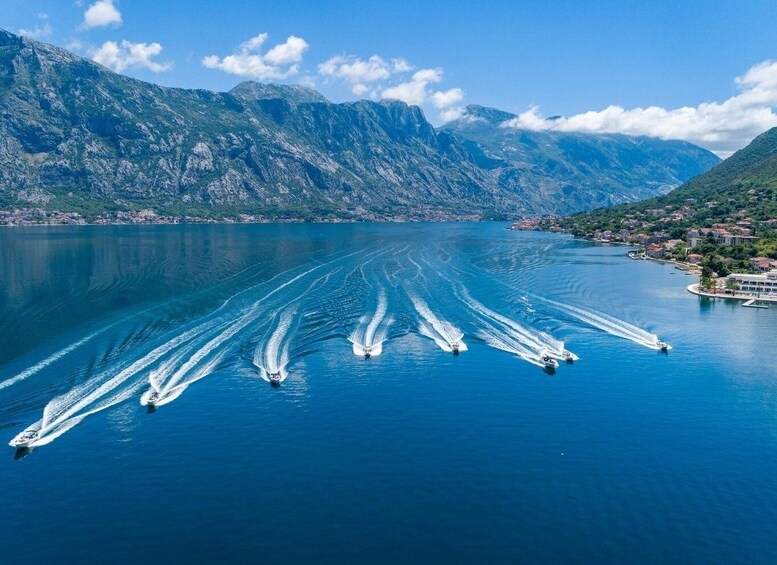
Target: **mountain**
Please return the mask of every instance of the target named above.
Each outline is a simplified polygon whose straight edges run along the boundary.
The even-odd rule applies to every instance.
[[[450,131],[463,139],[466,147],[475,155],[480,166],[491,171],[500,186],[514,193],[523,194],[529,208],[547,213],[569,213],[640,200],[665,193],[719,163],[720,159],[708,151],[685,141],[668,141],[642,136],[638,137],[615,134],[593,134],[517,129],[506,124],[517,115],[492,108],[470,105],[461,117],[442,126],[441,131]]]
[[[665,229],[653,216],[667,216],[669,212],[684,209],[682,221],[675,222],[680,227],[710,227],[714,224],[746,219],[754,223],[777,219],[777,126],[755,138],[751,143],[708,171],[696,177],[667,195],[635,203],[627,204],[576,215],[560,220],[566,226],[576,226],[578,230],[589,232],[598,229],[614,229],[622,224],[626,218],[638,218],[649,222],[648,231]]]
[[[777,126],[755,138],[750,144],[707,172],[693,179],[665,197],[651,202],[661,205],[678,205],[690,199],[700,202],[717,202],[716,206],[711,207],[696,219],[700,221],[719,219],[744,212],[755,220],[767,220],[777,218]],[[644,203],[639,207],[644,208],[651,203]]]
[[[130,209],[152,208],[162,213],[214,216],[243,212],[275,217],[336,218],[434,217],[436,211],[455,215],[510,216],[588,209],[599,204],[634,199],[655,194],[709,166],[714,156],[688,144],[614,136],[605,144],[596,136],[557,136],[556,145],[564,150],[553,154],[534,149],[531,163],[519,163],[468,137],[466,128],[451,126],[436,131],[418,108],[398,101],[332,103],[316,91],[300,86],[243,83],[226,93],[163,87],[123,76],[62,49],[0,30],[0,207],[33,206],[79,211],[86,215]],[[622,166],[632,167],[630,188],[622,189],[615,163],[599,164],[603,157],[590,147],[603,144],[616,156],[621,150],[632,157],[618,160]],[[526,133],[540,141],[543,134]]]
[[[777,128],[773,128],[754,139],[750,144],[707,172],[693,179],[667,195],[635,203],[626,204],[561,218],[525,223],[524,226],[555,231],[567,231],[579,236],[637,243],[653,242],[658,256],[685,259],[689,253],[705,256],[703,263],[712,273],[725,274],[731,270],[754,270],[752,260],[768,258],[777,259]],[[664,247],[663,242],[670,238],[675,240],[673,247]]]

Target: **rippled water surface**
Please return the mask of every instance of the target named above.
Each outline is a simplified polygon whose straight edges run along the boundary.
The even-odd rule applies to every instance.
[[[9,448],[0,462],[2,562],[165,561],[388,561],[563,560],[573,562],[777,562],[777,308],[763,310],[693,297],[684,288],[693,280],[668,265],[628,260],[624,248],[597,246],[560,236],[506,231],[503,224],[429,224],[425,225],[300,225],[37,228],[0,230],[0,436],[6,444],[31,424],[39,431],[28,449]],[[659,338],[672,344],[668,355],[658,351]]]

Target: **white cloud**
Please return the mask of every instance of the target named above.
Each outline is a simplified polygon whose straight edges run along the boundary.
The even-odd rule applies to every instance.
[[[33,38],[47,38],[51,36],[53,32],[53,29],[48,21],[48,15],[44,13],[38,13],[37,17],[41,22],[33,28],[21,28],[17,30],[19,35],[21,35]]]
[[[317,89],[316,79],[312,76],[307,74],[302,76],[298,80],[298,84],[313,89]]]
[[[446,91],[438,91],[433,93],[430,97],[432,104],[437,108],[442,109],[450,107],[462,101],[464,97],[464,91],[460,88],[452,88]]]
[[[388,79],[392,73],[392,65],[377,55],[373,55],[366,61],[356,57],[334,56],[318,66],[319,73],[325,77],[341,79],[350,84],[355,94],[362,94],[369,89],[365,84]]]
[[[42,24],[40,24],[31,29],[22,28],[18,29],[18,34],[24,36],[32,38],[47,38],[51,36],[53,32],[53,28],[51,26],[47,21]]]
[[[352,92],[358,96],[361,96],[368,93],[371,89],[366,85],[360,83],[356,83],[352,88]]]
[[[131,68],[139,69],[144,68],[156,73],[168,71],[174,66],[171,62],[161,63],[151,59],[160,54],[163,48],[159,43],[135,43],[124,40],[119,44],[112,41],[107,41],[100,47],[91,53],[92,59],[101,64],[118,72]]]
[[[242,43],[236,53],[221,58],[216,55],[207,56],[202,59],[202,63],[206,68],[219,69],[230,74],[249,77],[261,80],[277,79],[285,79],[299,72],[299,64],[302,60],[304,52],[308,49],[309,45],[304,39],[291,35],[284,43],[277,44],[264,54],[259,53],[262,47],[268,38],[268,34],[262,33]]]
[[[464,99],[464,91],[460,88],[436,91],[431,86],[443,81],[443,72],[442,68],[427,68],[421,69],[410,75],[414,68],[405,58],[387,59],[374,54],[366,60],[355,56],[343,55],[335,55],[318,66],[318,71],[326,83],[332,80],[340,80],[357,96],[368,96],[375,99],[380,98],[397,99],[409,104],[422,106],[428,104],[441,111],[440,120],[449,121],[461,115],[463,109],[453,107]]]
[[[266,53],[265,60],[274,65],[284,65],[301,62],[305,50],[309,47],[306,41],[303,39],[292,35],[288,37],[286,42],[275,46]]]
[[[393,58],[392,61],[392,69],[394,73],[403,72],[407,72],[412,70],[413,68],[405,59],[399,58]]]
[[[428,90],[428,86],[433,83],[439,83],[442,79],[442,69],[438,68],[431,69],[422,69],[418,71],[412,76],[410,80],[382,90],[382,96],[385,98],[400,100],[413,105],[421,105],[425,103],[431,94]]]
[[[465,114],[465,109],[461,107],[454,107],[441,111],[439,115],[440,120],[444,123],[450,122],[462,118]]]
[[[413,67],[404,58],[395,58],[387,60],[377,55],[372,56],[366,60],[353,56],[338,56],[331,57],[326,61],[318,66],[319,72],[326,80],[337,79],[344,81],[355,95],[360,96],[368,94],[376,98],[384,87],[376,83],[382,83],[395,75],[411,71]]]
[[[550,121],[544,119],[536,106],[502,125],[524,129],[570,131],[598,133],[622,133],[632,135],[644,135],[666,139],[683,139],[707,148],[724,157],[747,144],[757,135],[770,128],[777,126],[777,114],[773,111],[777,104],[777,61],[767,60],[752,67],[743,75],[734,79],[740,93],[722,102],[707,102],[694,107],[667,109],[655,106],[644,108],[625,109],[619,106],[610,106],[600,111],[591,111]]]
[[[81,29],[88,29],[106,26],[113,24],[117,25],[121,25],[122,21],[122,16],[120,12],[114,5],[112,0],[100,0],[90,5],[84,14],[84,20],[81,25]]]

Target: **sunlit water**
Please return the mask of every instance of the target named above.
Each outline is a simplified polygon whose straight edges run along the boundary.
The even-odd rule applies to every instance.
[[[700,299],[684,290],[692,280],[670,266],[627,260],[624,248],[596,246],[565,237],[506,231],[503,224],[433,224],[429,225],[305,225],[40,228],[0,230],[0,433],[5,444],[32,423],[41,428],[32,450],[8,449],[0,464],[3,489],[0,528],[4,562],[157,561],[564,560],[574,562],[775,562],[777,555],[773,534],[777,513],[777,308],[762,310]],[[657,351],[658,338],[673,344],[668,355]],[[556,358],[558,369],[546,371],[542,356]],[[567,365],[565,350],[580,358]]]

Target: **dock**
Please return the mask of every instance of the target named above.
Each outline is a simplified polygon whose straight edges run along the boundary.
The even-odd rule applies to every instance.
[[[743,307],[747,307],[767,309],[769,308],[769,305],[764,303],[760,303],[754,298],[749,300],[748,300],[742,304]]]

